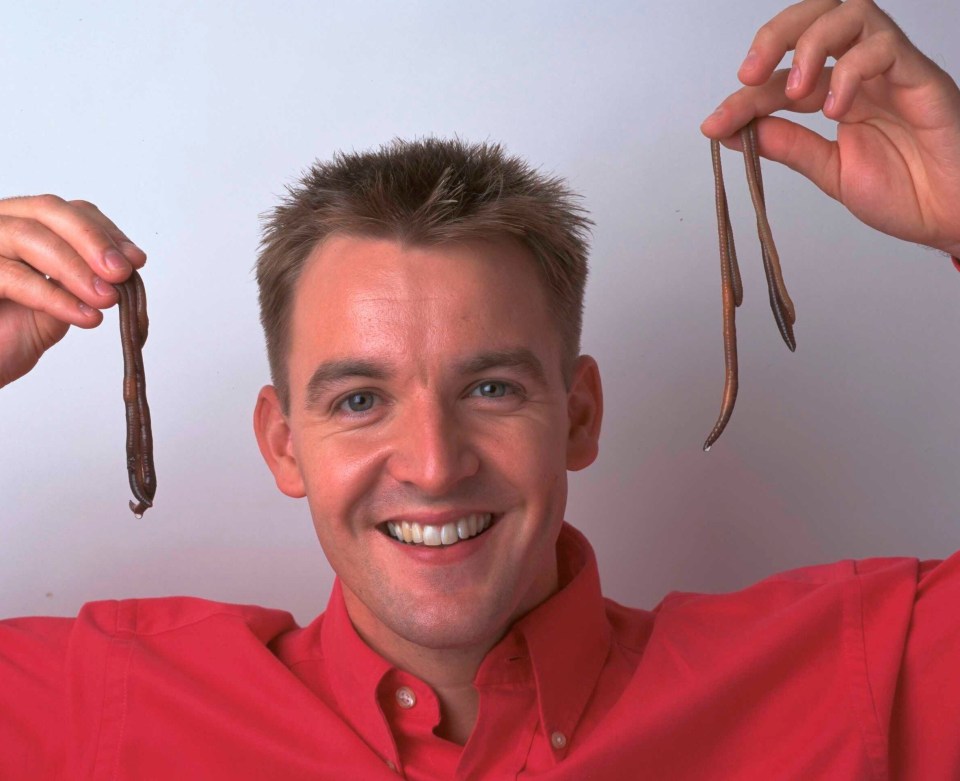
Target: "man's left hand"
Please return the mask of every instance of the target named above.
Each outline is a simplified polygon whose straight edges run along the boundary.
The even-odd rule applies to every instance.
[[[960,89],[951,77],[917,49],[895,23],[870,0],[803,0],[780,13],[758,31],[737,76],[746,86],[729,96],[701,126],[702,133],[739,149],[738,130],[756,116],[759,152],[807,177],[866,224],[895,237],[940,249],[960,257]],[[768,115],[783,110],[808,113],[820,111],[838,123],[837,140],[832,142],[788,119]],[[774,71],[787,51],[794,50],[792,69]],[[827,56],[837,59],[834,67],[825,67]]]

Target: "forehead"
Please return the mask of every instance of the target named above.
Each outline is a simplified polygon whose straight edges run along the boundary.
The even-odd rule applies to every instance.
[[[301,351],[310,352],[313,360],[363,356],[426,356],[522,346],[551,351],[558,336],[550,315],[547,297],[532,253],[516,240],[505,238],[423,246],[407,245],[388,239],[333,236],[315,249],[305,266],[294,295],[291,326],[291,360]]]
[[[454,285],[452,292],[482,295],[489,286],[511,287],[517,284],[543,292],[535,259],[530,251],[517,240],[505,237],[423,245],[409,244],[392,239],[333,234],[311,252],[297,286],[298,295],[303,288],[312,287],[315,292],[338,298],[359,293],[362,287],[374,291],[388,288],[397,293],[414,292],[392,288],[397,283],[426,281],[438,276],[448,277],[447,284],[457,278],[464,284]]]

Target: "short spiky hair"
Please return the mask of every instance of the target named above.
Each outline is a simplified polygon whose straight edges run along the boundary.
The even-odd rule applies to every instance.
[[[518,157],[508,155],[500,145],[431,138],[413,141],[396,140],[374,152],[336,154],[331,161],[315,163],[288,192],[279,205],[264,217],[262,238],[256,267],[261,315],[272,378],[284,410],[289,410],[289,389],[286,370],[290,312],[296,283],[312,250],[332,234],[394,239],[411,245],[430,245],[481,238],[516,237],[533,253],[547,291],[549,303],[565,345],[565,370],[579,353],[590,221],[575,195],[561,179],[543,175]]]

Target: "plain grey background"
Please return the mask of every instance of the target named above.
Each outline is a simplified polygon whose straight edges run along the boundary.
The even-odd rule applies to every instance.
[[[5,196],[46,192],[94,201],[150,254],[145,276],[152,327],[145,353],[159,483],[156,506],[137,522],[127,508],[120,346],[114,310],[96,332],[71,331],[28,377],[0,391],[0,615],[74,614],[83,602],[99,598],[183,594],[287,608],[304,622],[323,609],[332,580],[305,506],[278,493],[258,453],[250,424],[254,400],[267,375],[251,271],[258,242],[258,218],[306,165],[339,149],[365,149],[396,137],[437,135],[499,141],[581,191],[596,223],[583,348],[600,361],[608,401],[601,455],[592,469],[573,475],[568,517],[593,540],[607,594],[631,605],[652,606],[669,590],[729,590],[785,568],[842,558],[897,554],[939,558],[959,547],[960,509],[957,335],[960,331],[960,277],[941,254],[874,234],[803,179],[771,164],[764,166],[771,220],[798,313],[796,355],[783,347],[769,311],[742,166],[733,153],[724,155],[746,289],[740,314],[741,392],[732,423],[709,455],[699,449],[717,414],[722,384],[719,277],[708,147],[697,125],[736,84],[735,73],[756,28],[780,9],[779,2],[429,2],[20,3],[5,8],[0,61],[3,124],[0,185]],[[925,52],[956,76],[960,7],[929,0],[893,0],[885,6]],[[809,122],[831,134],[830,124],[815,116]]]

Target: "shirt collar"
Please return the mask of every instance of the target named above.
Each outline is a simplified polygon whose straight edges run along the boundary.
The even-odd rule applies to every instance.
[[[606,617],[595,555],[585,536],[564,522],[557,545],[560,590],[514,624],[503,639],[487,654],[474,680],[478,688],[499,683],[507,670],[514,671],[518,653],[526,653],[534,676],[541,727],[548,742],[557,731],[564,736],[567,746],[595,687],[610,648],[612,633]],[[343,598],[341,582],[336,579],[322,623],[321,644],[331,688],[344,716],[366,741],[383,752],[394,743],[378,702],[377,687],[393,666],[365,644],[351,624]],[[556,759],[562,758],[567,749],[554,746]]]
[[[476,682],[479,687],[495,672],[498,662],[520,644],[527,649],[535,680],[541,728],[547,741],[553,745],[555,759],[559,760],[565,755],[570,739],[593,692],[610,650],[612,631],[606,616],[595,555],[587,539],[569,524],[564,523],[557,545],[560,591],[516,622],[504,640],[490,652],[478,672]],[[558,746],[552,739],[558,733],[563,736],[562,746]]]
[[[336,578],[326,610],[322,617],[320,642],[330,688],[344,717],[366,742],[382,755],[395,753],[395,743],[378,701],[378,686],[385,675],[393,669],[392,665],[367,645],[353,627],[347,611],[339,578]]]

